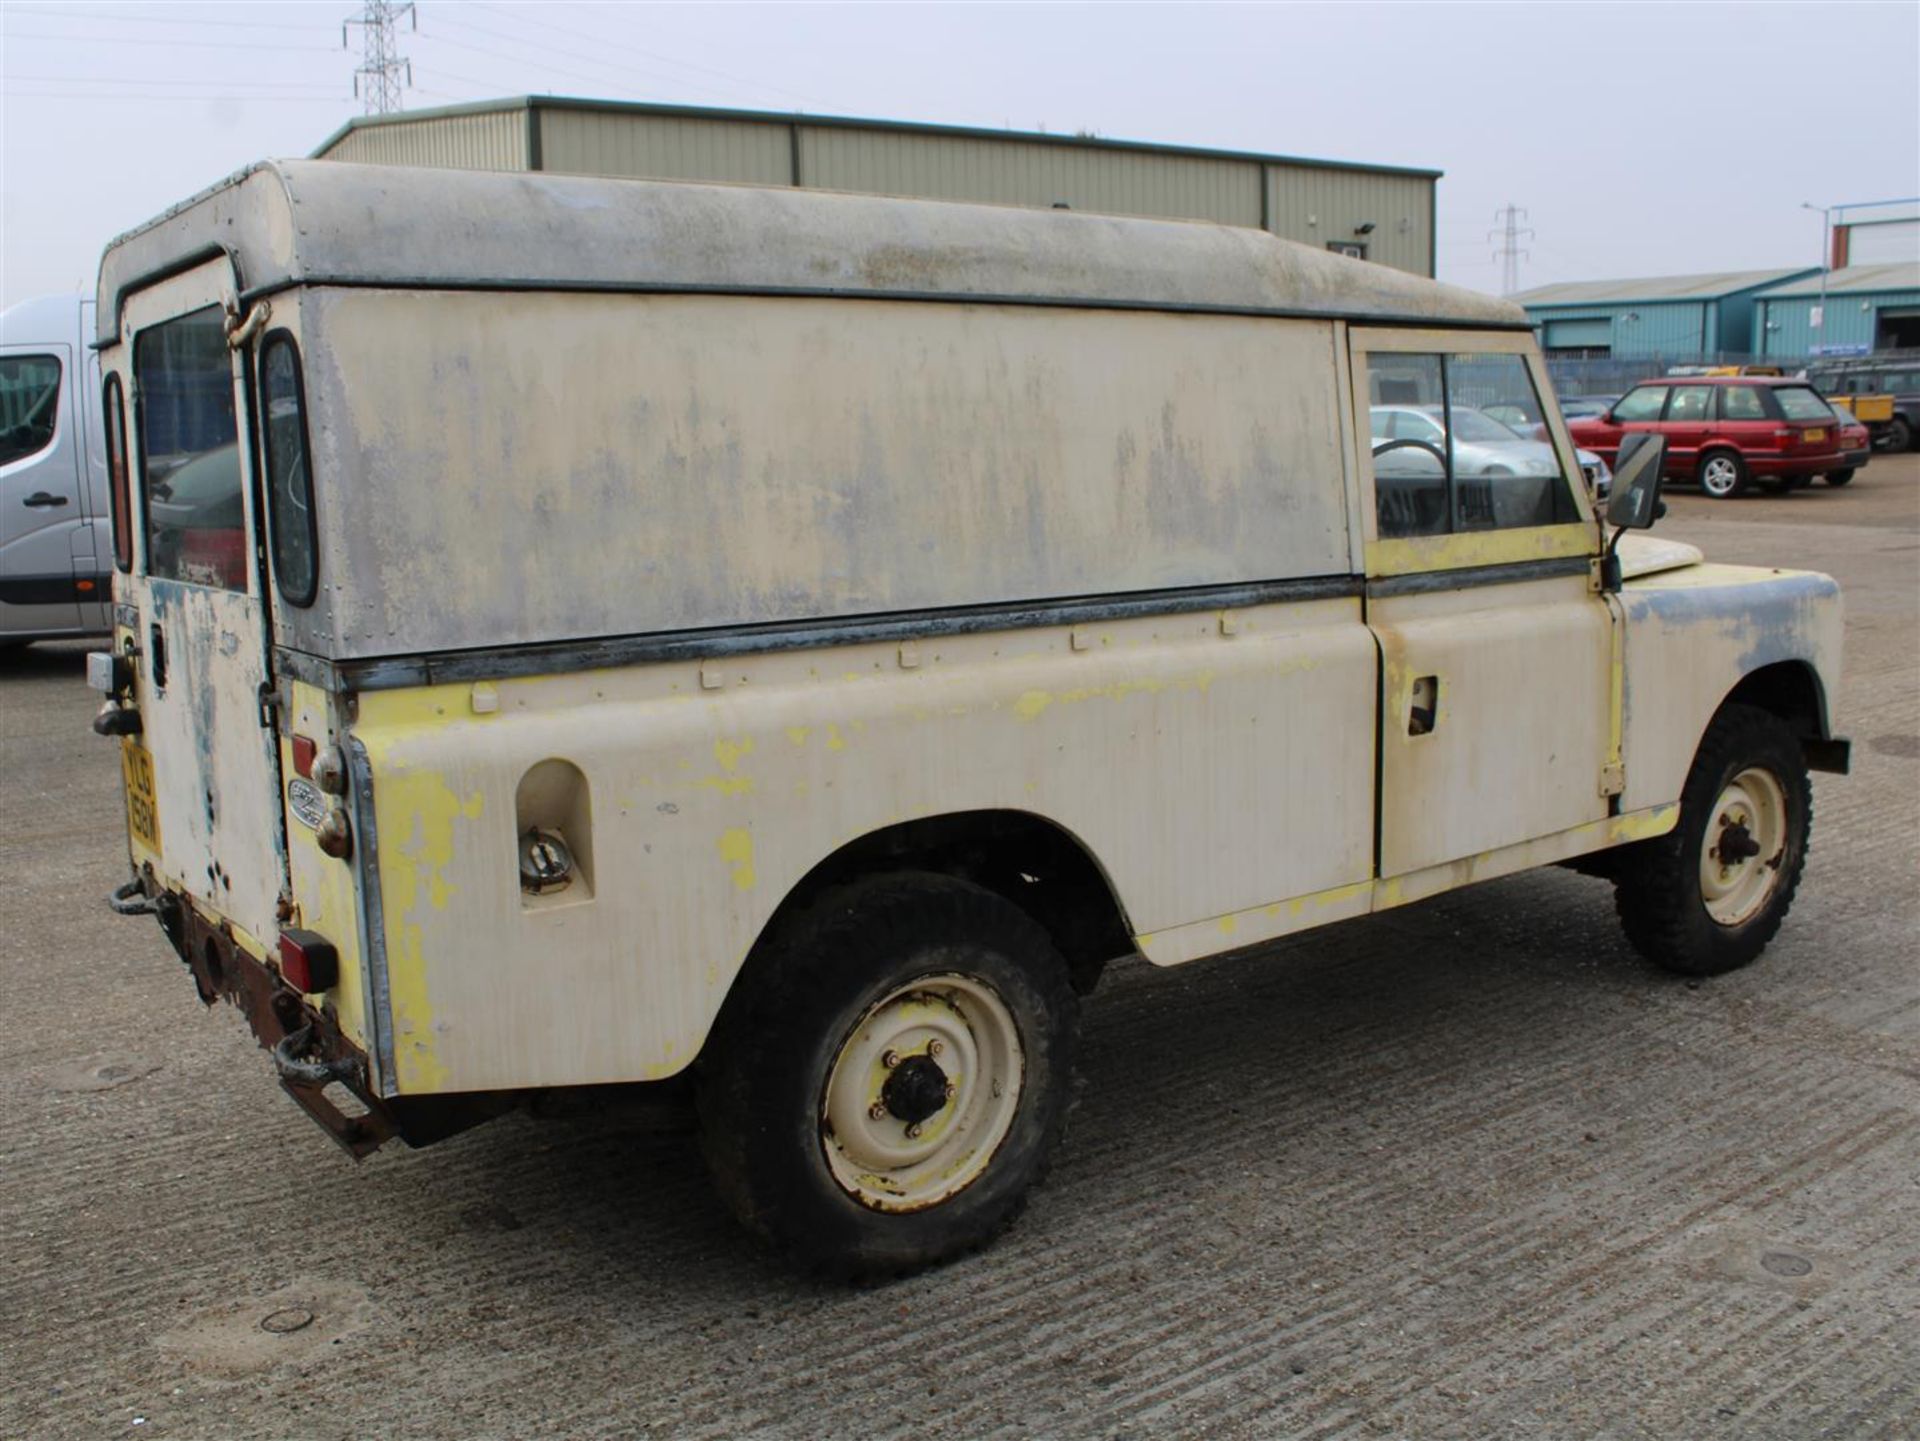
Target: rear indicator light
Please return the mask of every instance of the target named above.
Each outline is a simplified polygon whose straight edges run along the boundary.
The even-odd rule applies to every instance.
[[[294,734],[291,742],[294,767],[299,776],[311,779],[314,760],[317,752],[316,742],[305,736]]]
[[[285,980],[304,995],[332,989],[338,982],[339,966],[337,951],[333,944],[314,932],[298,929],[288,929],[281,932],[279,941],[280,969]]]

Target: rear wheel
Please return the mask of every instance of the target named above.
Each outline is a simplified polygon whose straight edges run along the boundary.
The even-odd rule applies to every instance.
[[[1913,447],[1913,428],[1908,420],[1903,416],[1895,416],[1890,425],[1887,444],[1887,450],[1896,453],[1903,453]]]
[[[1732,498],[1742,493],[1748,485],[1748,469],[1743,459],[1736,453],[1729,451],[1713,451],[1701,460],[1698,473],[1699,484],[1707,495],[1716,499]]]
[[[1856,473],[1854,468],[1844,468],[1833,472],[1827,473],[1824,477],[1825,483],[1832,487],[1843,487],[1852,481]]]
[[[1689,975],[1716,975],[1751,962],[1774,936],[1789,910],[1804,863],[1810,828],[1811,790],[1805,761],[1795,736],[1776,715],[1745,705],[1728,705],[1714,719],[1703,738],[1682,794],[1680,819],[1673,832],[1624,852],[1616,876],[1616,907],[1629,940],[1646,957],[1666,969]]]
[[[1078,1012],[1066,965],[1045,931],[1008,900],[963,881],[930,874],[884,876],[832,894],[798,919],[749,966],[700,1063],[699,1098],[702,1138],[717,1187],[746,1227],[808,1269],[846,1276],[898,1275],[979,1247],[1011,1222],[1046,1168],[1064,1128]]]

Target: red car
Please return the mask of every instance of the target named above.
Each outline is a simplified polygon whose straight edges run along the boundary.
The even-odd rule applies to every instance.
[[[1742,493],[1755,478],[1765,478],[1783,492],[1803,479],[1844,469],[1840,433],[1842,421],[1813,387],[1805,381],[1757,377],[1667,378],[1640,383],[1601,415],[1570,420],[1567,426],[1576,445],[1597,452],[1612,466],[1623,436],[1635,432],[1652,432],[1667,437],[1665,472],[1673,480],[1697,480],[1708,496],[1725,499]]]

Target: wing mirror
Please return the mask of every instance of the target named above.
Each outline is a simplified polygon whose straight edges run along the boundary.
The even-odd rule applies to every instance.
[[[1617,453],[1606,519],[1616,529],[1602,559],[1601,583],[1604,590],[1618,592],[1623,581],[1617,551],[1621,539],[1628,530],[1650,528],[1666,511],[1660,495],[1666,438],[1657,434],[1635,433],[1623,437]]]

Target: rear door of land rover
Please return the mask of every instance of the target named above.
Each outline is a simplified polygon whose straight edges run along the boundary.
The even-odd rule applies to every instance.
[[[286,867],[277,752],[269,695],[268,600],[255,537],[261,532],[243,352],[228,347],[228,311],[236,289],[229,263],[222,258],[136,292],[126,299],[103,398],[109,412],[126,403],[132,571],[117,577],[116,647],[135,652],[134,697],[142,720],[141,734],[122,740],[133,860],[231,925],[259,950],[272,942]],[[120,433],[117,415],[108,414],[109,440]]]

